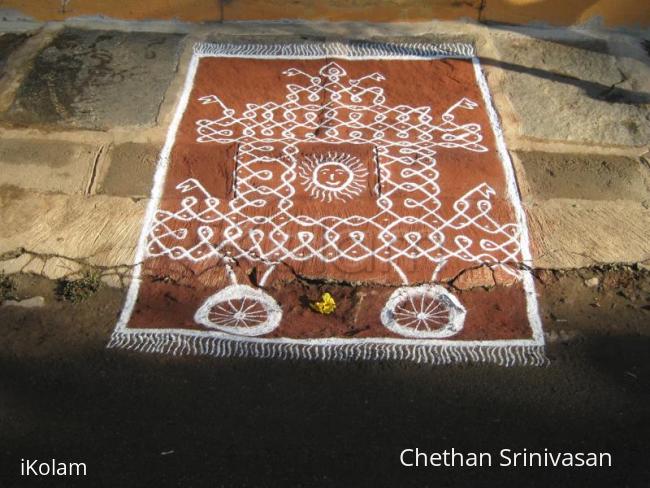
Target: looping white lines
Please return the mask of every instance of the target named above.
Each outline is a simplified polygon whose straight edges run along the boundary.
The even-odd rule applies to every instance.
[[[451,203],[442,203],[435,156],[437,147],[486,153],[480,123],[457,123],[460,112],[476,110],[479,104],[466,98],[460,99],[435,120],[430,107],[392,106],[387,104],[385,90],[376,84],[384,80],[382,73],[370,73],[358,79],[350,79],[345,69],[335,62],[330,62],[313,75],[292,67],[283,73],[290,79],[285,100],[248,105],[241,115],[227,107],[217,95],[201,96],[200,103],[214,106],[215,118],[196,120],[198,143],[239,144],[235,198],[223,201],[213,196],[195,179],[184,180],[176,188],[186,196],[177,210],[157,210],[149,234],[148,255],[196,262],[212,258],[223,258],[226,249],[232,258],[242,257],[269,262],[316,259],[329,263],[342,259],[355,262],[376,258],[397,268],[399,259],[424,259],[434,264],[456,258],[467,262],[500,263],[517,261],[520,253],[520,227],[514,223],[500,223],[492,215],[495,190],[483,182]],[[312,165],[302,163],[298,145],[305,142],[374,145],[379,165],[380,197],[373,197],[374,215],[305,215],[293,198],[299,184],[316,199],[328,203],[362,197],[362,180],[368,176],[366,166],[352,164],[341,152],[326,169],[331,153],[312,157]],[[315,176],[317,168],[341,171],[329,185]]]
[[[329,203],[335,200],[346,201],[360,195],[367,183],[368,171],[358,158],[348,154],[327,152],[329,153],[309,156],[298,164],[298,175],[302,186],[314,199]]]

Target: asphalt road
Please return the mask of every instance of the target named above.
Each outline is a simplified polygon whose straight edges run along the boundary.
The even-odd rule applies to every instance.
[[[123,299],[120,291],[105,289],[81,304],[54,302],[41,309],[0,308],[0,403],[1,485],[8,488],[37,486],[148,487],[300,487],[324,486],[341,487],[454,487],[507,486],[530,487],[647,487],[650,483],[648,456],[650,428],[650,343],[647,311],[639,309],[615,328],[596,324],[587,316],[589,300],[554,303],[558,295],[569,293],[558,289],[541,302],[546,328],[554,339],[548,349],[551,365],[546,368],[475,366],[436,367],[403,363],[346,363],[160,356],[104,349]],[[500,449],[611,452],[613,468],[407,468],[400,465],[400,450],[413,447],[430,452],[454,448],[461,451],[487,451],[497,455]],[[85,462],[89,473],[84,479],[20,477],[20,458]],[[577,315],[559,328],[547,321],[572,309]],[[32,288],[47,295],[47,282],[30,284]],[[577,288],[569,281],[561,286]]]

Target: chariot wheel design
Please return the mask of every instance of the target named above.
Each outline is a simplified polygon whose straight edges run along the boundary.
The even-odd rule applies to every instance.
[[[262,291],[246,285],[231,285],[208,298],[195,313],[194,320],[207,327],[232,334],[246,336],[259,336],[270,332],[279,326],[282,315],[282,310],[273,297]]]
[[[422,285],[415,287],[403,287],[396,290],[390,297],[381,313],[380,317],[384,326],[393,332],[406,337],[427,339],[428,338],[446,338],[456,334],[462,330],[466,313],[465,309],[458,299],[441,286],[435,285]]]

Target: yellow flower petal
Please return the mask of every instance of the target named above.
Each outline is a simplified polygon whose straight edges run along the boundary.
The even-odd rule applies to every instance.
[[[334,299],[330,293],[326,292],[321,295],[321,300],[310,304],[310,307],[314,310],[322,314],[329,314],[333,312],[336,308],[336,303]]]

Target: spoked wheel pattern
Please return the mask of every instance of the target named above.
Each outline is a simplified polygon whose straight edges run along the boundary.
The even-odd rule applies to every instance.
[[[462,330],[466,311],[458,299],[441,286],[435,285],[423,285],[416,287],[405,287],[397,289],[390,297],[381,313],[381,320],[384,326],[393,332],[406,337],[417,338],[446,338],[456,334]]]
[[[282,316],[282,310],[274,299],[269,295],[261,290],[244,285],[232,285],[209,297],[197,311],[195,315],[195,321],[207,327],[236,335],[255,336],[266,334],[278,327]]]

